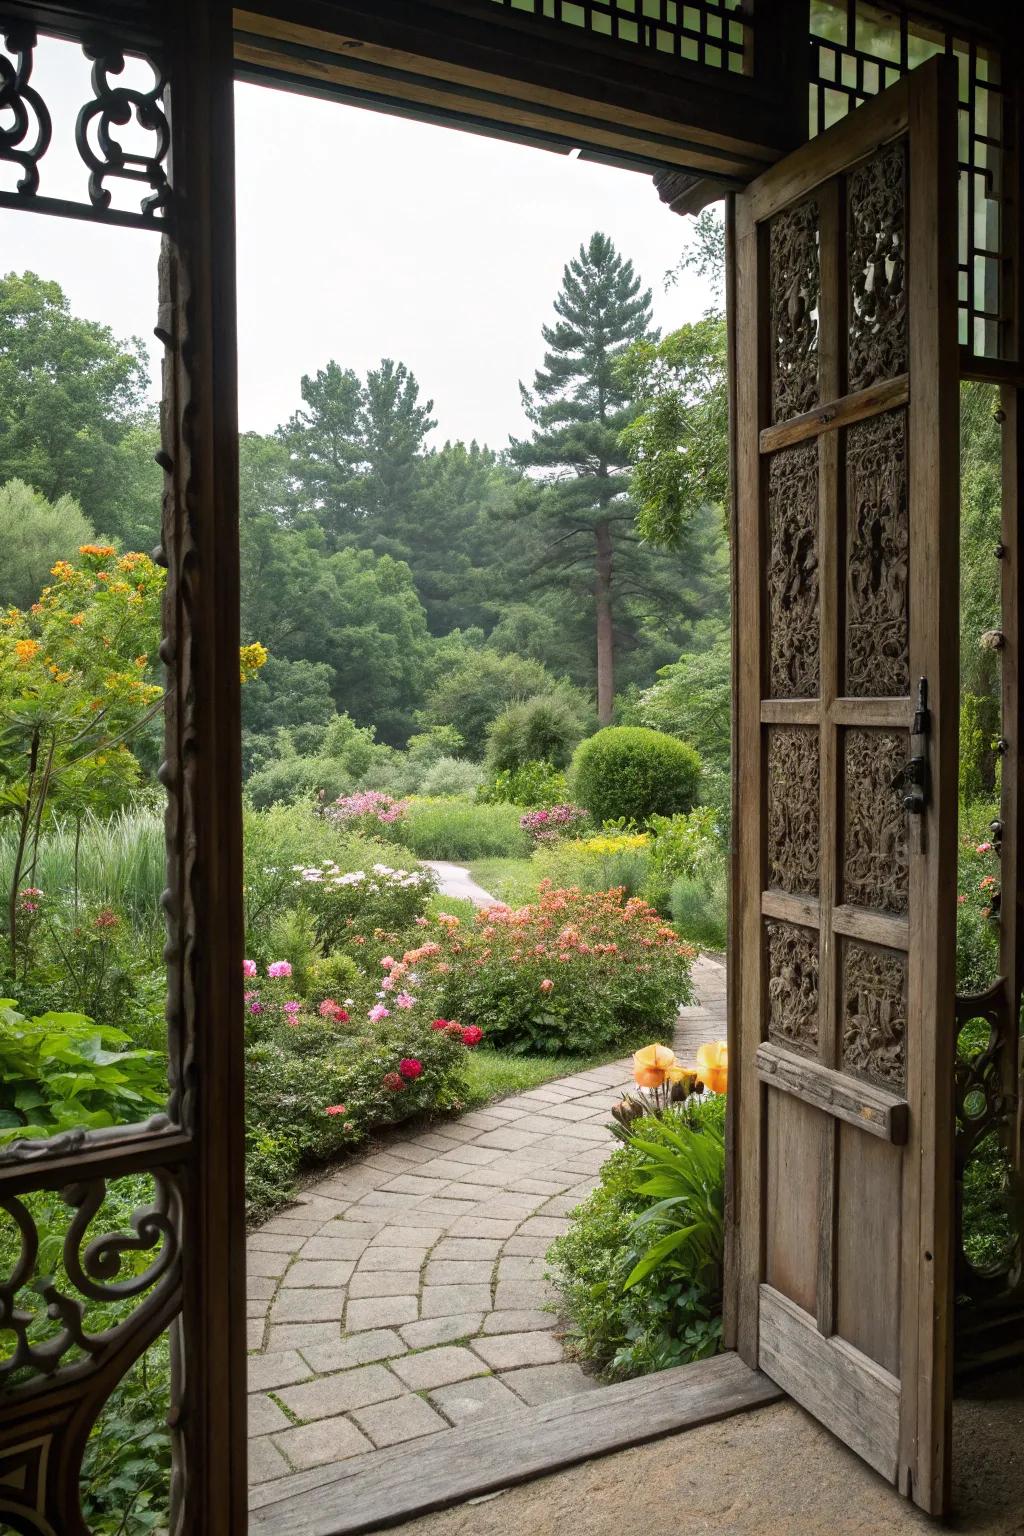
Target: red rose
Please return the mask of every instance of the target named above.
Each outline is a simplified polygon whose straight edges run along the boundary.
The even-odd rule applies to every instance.
[[[482,1029],[476,1026],[467,1026],[462,1029],[461,1036],[463,1044],[468,1047],[474,1047],[483,1039],[483,1033]]]
[[[342,1023],[350,1022],[350,1015],[344,1008],[338,1007],[333,1012],[332,1017],[335,1022]]]
[[[450,1021],[442,1018],[437,1018],[432,1021],[431,1028],[435,1031],[443,1031],[449,1028]]]
[[[325,1113],[330,1116],[344,1115],[346,1112],[346,1107],[343,1103],[326,1107]]]
[[[396,1072],[388,1072],[384,1077],[381,1084],[390,1091],[395,1092],[401,1091],[405,1085],[403,1078]]]
[[[412,1058],[407,1058],[400,1061],[398,1070],[402,1077],[411,1080],[417,1078],[422,1074],[423,1068],[422,1064],[418,1059]]]

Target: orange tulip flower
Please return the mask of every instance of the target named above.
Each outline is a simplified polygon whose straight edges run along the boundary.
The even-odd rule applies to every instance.
[[[670,1048],[659,1044],[653,1044],[634,1053],[634,1078],[639,1087],[657,1089],[662,1086],[670,1069],[676,1065],[675,1054]]]
[[[727,1089],[728,1071],[728,1049],[726,1041],[721,1040],[702,1044],[697,1053],[697,1073],[707,1088],[716,1093],[725,1093]]]

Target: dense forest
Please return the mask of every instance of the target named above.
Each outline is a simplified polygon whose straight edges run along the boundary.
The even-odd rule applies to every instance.
[[[568,263],[548,324],[538,315],[537,371],[521,388],[530,434],[502,445],[431,441],[433,402],[406,364],[388,357],[362,375],[335,358],[300,380],[301,407],[272,433],[241,435],[242,641],[265,645],[269,660],[245,693],[245,772],[292,784],[355,724],[394,750],[432,733],[451,755],[480,759],[491,722],[510,702],[551,695],[586,728],[615,719],[665,725],[690,688],[694,656],[724,685],[728,588],[724,518],[724,327],[717,311],[663,341],[651,325],[651,290],[606,237],[595,233]],[[59,285],[26,272],[0,280],[0,528],[5,548],[0,603],[28,607],[46,583],[51,566],[93,538],[148,552],[158,543],[160,480],[144,347],[72,312]],[[720,226],[705,218],[688,260],[720,263]],[[700,712],[701,750],[727,744],[727,722]],[[691,438],[690,454],[680,453],[680,426]]]

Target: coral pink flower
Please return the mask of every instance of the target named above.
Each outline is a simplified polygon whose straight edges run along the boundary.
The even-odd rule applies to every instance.
[[[549,978],[545,978],[540,983],[540,990],[545,993],[550,992],[554,986],[554,982]]]
[[[471,1048],[476,1046],[483,1039],[483,1030],[476,1026],[467,1026],[462,1029],[462,1041],[464,1045]]]
[[[339,1104],[326,1107],[325,1112],[327,1115],[334,1116],[343,1115],[347,1112],[345,1104]]]
[[[407,992],[403,991],[396,996],[395,1001],[396,1007],[406,1010],[411,1009],[415,1006],[416,999]]]
[[[381,1003],[375,1005],[369,1010],[368,1017],[371,1022],[379,1022],[390,1016],[389,1010]]]
[[[382,1081],[382,1085],[390,1091],[395,1092],[403,1090],[405,1086],[403,1078],[396,1072],[390,1072],[383,1077]]]
[[[391,955],[385,955],[380,962],[381,968],[388,970],[392,969],[398,962]]]
[[[292,976],[292,965],[286,960],[281,960],[271,963],[268,967],[267,973],[270,978],[287,978]]]
[[[247,958],[243,960],[243,975],[248,978],[256,976],[257,972],[257,967],[256,962]]]
[[[333,999],[327,998],[320,1003],[318,1013],[323,1017],[333,1017],[338,1006]]]
[[[423,1068],[422,1064],[418,1059],[412,1058],[406,1058],[399,1061],[398,1070],[402,1077],[410,1080],[418,1078],[422,1074]]]

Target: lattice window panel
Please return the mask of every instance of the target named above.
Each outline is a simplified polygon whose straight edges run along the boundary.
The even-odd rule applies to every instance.
[[[959,336],[961,344],[978,357],[999,358],[1011,356],[1011,282],[1004,221],[1005,175],[1011,123],[1008,108],[1008,85],[1002,77],[998,52],[977,39],[944,30],[936,21],[915,18],[912,9],[879,6],[859,0],[811,0],[811,33],[810,136],[820,133],[858,105],[934,55],[944,53],[957,59],[959,84]]]
[[[739,73],[749,73],[751,48],[749,0],[698,0],[694,3],[684,3],[680,0],[490,0],[510,12],[531,15],[584,30],[600,36],[704,66]]]

